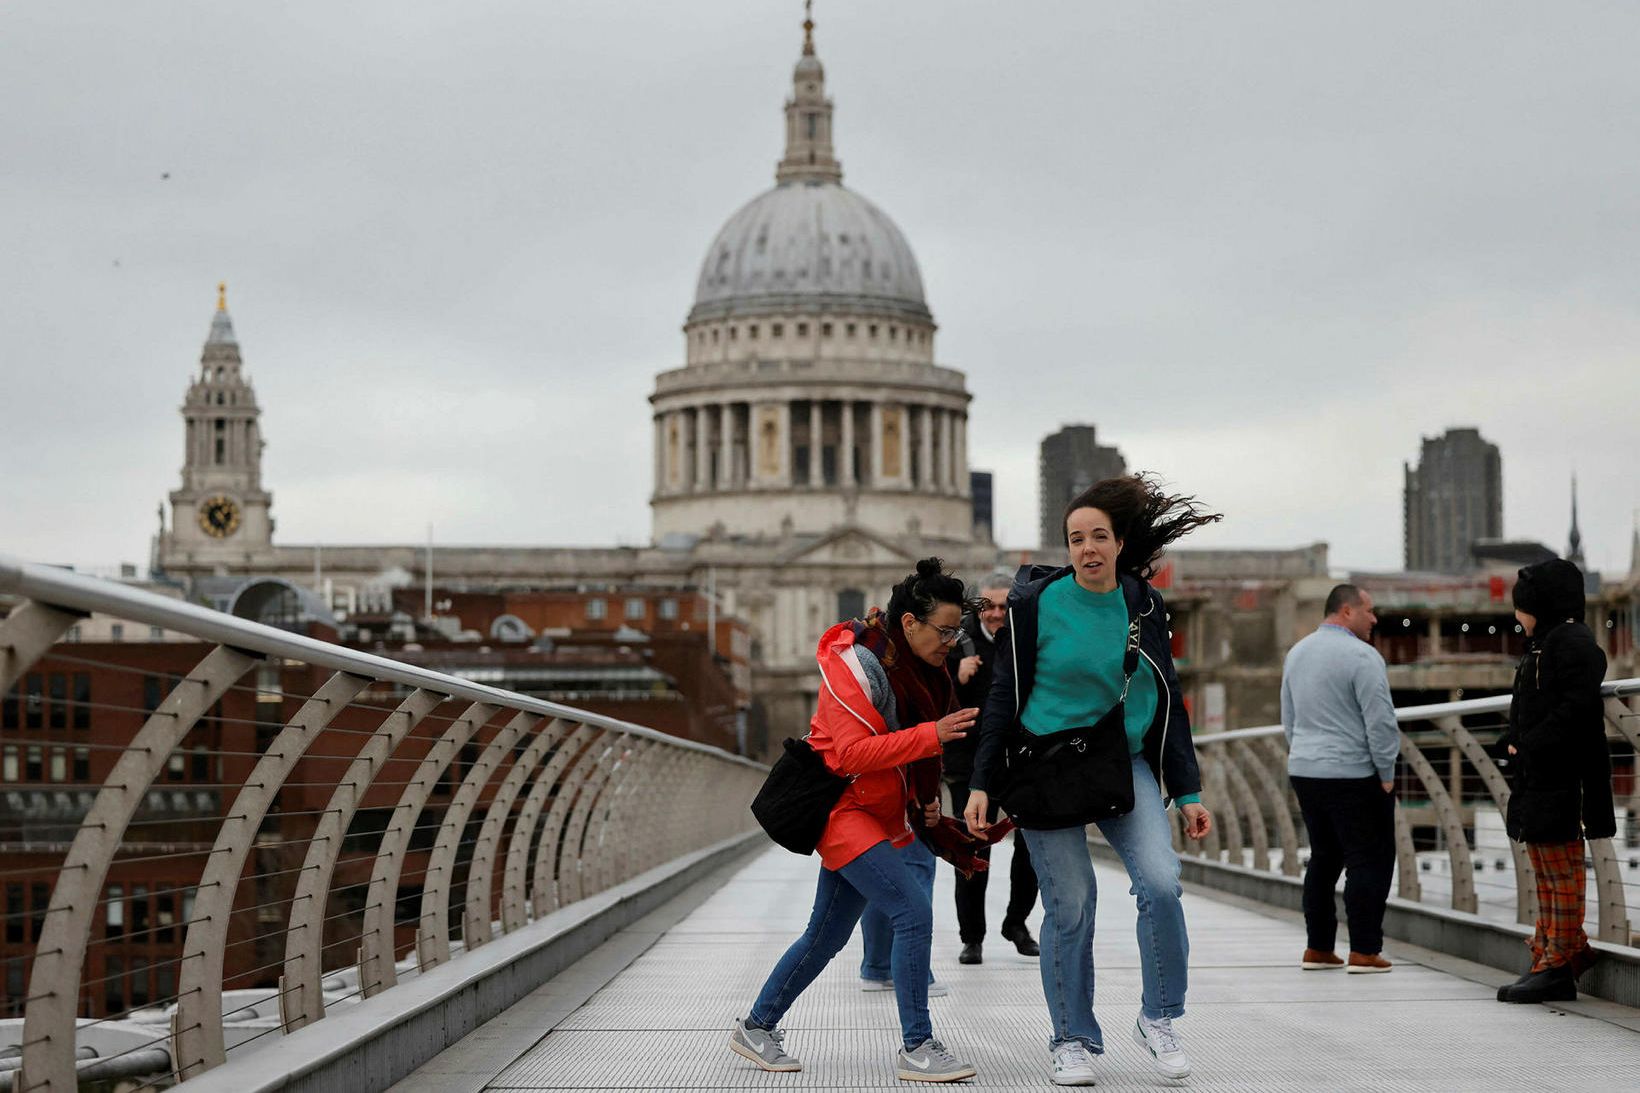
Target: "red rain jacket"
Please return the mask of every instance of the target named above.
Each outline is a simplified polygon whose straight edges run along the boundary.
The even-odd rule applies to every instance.
[[[884,839],[897,848],[905,846],[915,837],[907,818],[909,791],[901,765],[941,753],[936,724],[933,720],[891,732],[870,700],[868,682],[860,664],[849,623],[836,624],[822,636],[816,653],[823,681],[807,741],[834,772],[853,779],[833,808],[817,849],[824,867],[836,871]]]

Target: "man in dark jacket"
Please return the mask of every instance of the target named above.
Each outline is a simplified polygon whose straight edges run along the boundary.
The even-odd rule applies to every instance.
[[[1611,838],[1616,831],[1601,689],[1607,662],[1584,618],[1584,574],[1570,561],[1553,559],[1520,569],[1513,593],[1516,615],[1529,641],[1517,668],[1506,744],[1510,755],[1511,789],[1506,825],[1510,838],[1525,843],[1536,878],[1539,912],[1532,944],[1533,967],[1519,981],[1499,989],[1499,1001],[1524,1003],[1576,999],[1575,978],[1597,959],[1583,930],[1585,910],[1585,839]]]
[[[963,618],[963,634],[947,663],[957,686],[957,698],[962,707],[983,708],[991,685],[997,632],[1006,622],[1006,600],[1012,580],[1005,573],[988,578],[979,591],[985,603],[979,612]],[[1040,950],[1025,921],[1035,906],[1038,888],[1026,843],[1016,832],[1013,841],[1009,899],[1000,932],[1022,955],[1038,957]],[[986,934],[985,901],[989,872],[982,870],[965,879],[959,872],[955,882],[955,899],[961,944],[960,964],[982,964],[982,944]],[[952,797],[952,813],[960,817],[967,802],[977,738],[972,734],[967,738],[948,742],[943,753],[943,777]],[[992,805],[990,820],[995,821],[997,806]],[[988,846],[980,853],[989,858]]]

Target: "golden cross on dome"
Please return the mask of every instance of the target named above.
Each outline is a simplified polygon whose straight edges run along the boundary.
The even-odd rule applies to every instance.
[[[226,311],[226,286],[225,282],[219,282],[218,287],[218,294],[217,311]]]

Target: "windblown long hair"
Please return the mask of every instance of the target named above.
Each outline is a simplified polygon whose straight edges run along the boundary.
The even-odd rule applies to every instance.
[[[1064,519],[1067,523],[1072,512],[1084,508],[1098,508],[1109,517],[1114,535],[1124,544],[1116,562],[1117,570],[1147,580],[1154,576],[1158,559],[1167,546],[1197,528],[1223,519],[1222,514],[1210,512],[1192,495],[1167,495],[1158,476],[1146,472],[1106,479],[1096,483],[1073,498],[1065,508]],[[1070,532],[1065,532],[1068,547]]]

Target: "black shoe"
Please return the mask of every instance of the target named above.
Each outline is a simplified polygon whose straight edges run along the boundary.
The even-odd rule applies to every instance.
[[[1516,983],[1499,989],[1498,1000],[1509,1003],[1526,1004],[1554,1001],[1574,1001],[1578,994],[1570,966],[1561,965],[1529,974]]]
[[[965,944],[961,949],[958,959],[960,964],[969,965],[977,965],[983,962],[981,943],[976,942]]]
[[[1004,925],[1000,932],[1006,940],[1012,941],[1020,955],[1031,957],[1036,957],[1040,955],[1040,947],[1037,941],[1033,938],[1025,924],[1021,923],[1017,925]]]

